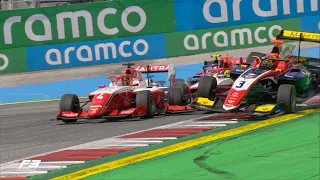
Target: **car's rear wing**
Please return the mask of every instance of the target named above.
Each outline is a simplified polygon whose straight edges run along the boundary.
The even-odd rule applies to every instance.
[[[169,72],[170,66],[171,65],[147,65],[145,66],[135,66],[131,67],[138,71],[142,73],[154,73],[165,72]]]
[[[133,68],[137,71],[143,73],[147,73],[147,77],[149,80],[149,73],[163,73],[167,72],[168,74],[168,79],[170,82],[170,84],[173,83],[176,76],[176,70],[174,66],[172,65],[147,65],[145,66],[135,66],[131,67]]]
[[[293,40],[299,41],[298,48],[298,55],[297,57],[298,61],[301,61],[302,58],[300,56],[301,47],[301,43],[302,41],[309,42],[320,43],[320,35],[319,33],[307,32],[301,32],[289,30],[280,30],[276,38],[278,39],[282,39]]]
[[[319,33],[307,32],[302,32],[287,30],[282,30],[278,33],[277,38],[278,39],[284,39],[291,40],[302,41],[311,42],[320,43],[320,35]]]

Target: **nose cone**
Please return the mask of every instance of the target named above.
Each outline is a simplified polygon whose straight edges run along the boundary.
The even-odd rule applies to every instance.
[[[97,116],[100,112],[102,108],[102,106],[90,106],[89,110],[88,111],[88,116],[95,117],[93,116]]]

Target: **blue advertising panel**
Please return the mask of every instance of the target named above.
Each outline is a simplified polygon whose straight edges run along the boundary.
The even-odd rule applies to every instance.
[[[301,29],[302,31],[311,32],[315,32],[319,33],[320,31],[320,15],[316,15],[318,16],[312,16],[304,17],[300,18],[301,24]]]
[[[247,24],[266,21],[308,16],[315,16],[320,14],[320,0],[241,0],[175,0],[175,8],[176,30],[181,31],[212,28],[235,25]]]
[[[156,35],[138,36],[125,38],[111,39],[85,42],[62,44],[58,45],[36,46],[27,48],[27,55],[28,71],[33,71],[46,70],[75,67],[96,65],[130,61],[166,57],[164,34],[158,34]]]

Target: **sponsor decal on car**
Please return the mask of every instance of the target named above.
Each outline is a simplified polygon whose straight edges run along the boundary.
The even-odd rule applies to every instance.
[[[196,101],[198,103],[205,106],[213,106],[215,102],[210,100],[207,98],[198,97]]]

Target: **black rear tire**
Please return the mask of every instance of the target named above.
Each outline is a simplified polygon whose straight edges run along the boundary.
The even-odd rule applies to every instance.
[[[286,84],[281,84],[278,89],[277,102],[278,103],[284,103],[285,112],[288,113],[294,113],[296,110],[296,89],[294,85]]]
[[[174,81],[174,85],[176,85],[185,84],[185,80],[183,79],[175,79]]]
[[[146,105],[146,115],[139,117],[142,119],[153,118],[155,115],[156,110],[156,106],[155,104],[153,95],[151,91],[145,90],[147,91],[141,91],[137,92],[136,97],[136,107],[140,106],[141,105]]]
[[[169,89],[168,94],[168,102],[170,103],[167,103],[171,106],[172,105],[184,105],[183,100],[183,95],[181,90],[182,89],[177,87],[173,87]]]
[[[215,91],[217,87],[217,81],[215,77],[209,76],[203,76],[202,78],[201,76],[199,83],[197,93],[197,97],[202,97],[204,98],[213,99],[215,96],[214,90]]]

